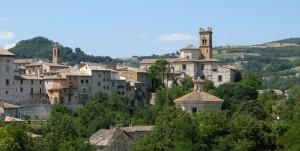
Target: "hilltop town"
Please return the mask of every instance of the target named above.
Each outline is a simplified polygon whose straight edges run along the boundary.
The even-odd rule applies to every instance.
[[[130,66],[126,61],[109,64],[101,61],[72,63],[64,61],[65,48],[59,42],[53,42],[51,46],[51,59],[39,58],[21,58],[7,49],[0,49],[0,130],[9,135],[0,136],[10,140],[12,150],[95,150],[138,150],[212,150],[257,150],[288,148],[285,138],[289,139],[293,128],[299,126],[293,124],[289,127],[285,123],[293,123],[298,120],[297,115],[298,107],[292,107],[298,104],[300,88],[296,85],[292,85],[284,89],[266,89],[262,86],[270,75],[259,74],[246,68],[252,68],[250,57],[262,57],[259,55],[252,55],[249,49],[260,49],[260,53],[268,53],[263,49],[298,49],[298,44],[269,44],[257,46],[213,47],[213,28],[199,28],[199,46],[189,45],[179,49],[178,55],[166,55],[162,58],[147,58],[137,59],[139,66]],[[240,52],[237,56],[229,59],[220,57],[225,54]],[[21,135],[24,140],[17,140]],[[244,146],[241,140],[248,144]],[[21,144],[25,140],[28,144]]]

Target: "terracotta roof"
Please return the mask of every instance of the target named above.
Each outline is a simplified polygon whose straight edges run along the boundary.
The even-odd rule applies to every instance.
[[[36,80],[40,80],[44,79],[40,76],[34,75],[17,75],[16,74],[15,79],[23,79]]]
[[[5,49],[1,48],[0,49],[0,56],[16,56],[14,54]]]
[[[34,62],[36,63],[31,63],[25,66],[40,66],[44,64],[50,66],[63,67],[67,68],[69,67],[61,64],[50,63],[46,62]]]
[[[149,73],[145,70],[144,69],[140,69],[140,68],[133,68],[133,67],[129,67],[129,68],[127,68],[127,70],[129,70],[129,71],[134,71],[139,73]],[[126,69],[125,70],[126,70]]]
[[[128,133],[131,132],[141,132],[152,131],[154,127],[155,126],[130,126],[128,127],[121,127],[121,129]]]
[[[92,76],[90,74],[78,72],[69,72],[71,73],[66,73],[66,76]]]
[[[199,102],[214,103],[223,103],[223,100],[217,97],[202,91],[201,92],[199,91],[195,91],[191,92],[183,96],[176,99],[175,98],[175,102],[197,102],[201,103]]]
[[[5,116],[5,122],[19,122],[24,121],[24,120],[17,118],[9,116]]]
[[[198,50],[200,49],[196,47],[191,44],[188,45],[180,50],[189,50],[194,49]]]
[[[139,62],[142,63],[151,64],[156,62],[158,60],[167,60],[168,62],[172,62],[180,58],[167,58],[165,59],[144,59],[141,61]]]
[[[19,108],[19,106],[12,104],[2,101],[0,103],[0,107],[5,108]]]
[[[204,83],[205,81],[201,79],[197,79],[192,82],[196,84],[199,83]]]
[[[208,59],[201,59],[197,60],[186,58],[166,58],[168,59],[164,59],[166,60],[170,63],[175,62],[184,62],[188,61],[201,62],[219,62],[220,60],[214,58]],[[140,61],[140,64],[152,64],[156,62],[157,60],[161,60],[159,59],[142,59],[144,60]]]
[[[39,61],[35,59],[15,59],[14,62],[16,64],[24,64],[29,63],[27,64],[34,62]]]
[[[99,130],[90,137],[89,140],[90,144],[97,146],[105,146],[110,145],[110,144],[112,141],[114,134],[119,130],[121,129],[114,128],[112,129],[101,129]],[[122,133],[126,136],[128,136],[128,138],[133,139],[130,137],[125,133],[121,130]]]

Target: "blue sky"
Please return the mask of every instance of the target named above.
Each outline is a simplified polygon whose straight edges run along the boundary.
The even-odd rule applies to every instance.
[[[269,41],[292,37],[300,37],[300,21],[299,17],[300,11],[300,1],[296,0],[250,0],[246,1],[238,0],[153,0],[146,1],[138,0],[119,1],[115,0],[106,1],[96,0],[0,0],[0,46],[5,47],[9,47],[19,40],[28,39],[37,36],[43,36],[63,44],[72,48],[79,47],[83,49],[86,53],[96,55],[108,55],[114,57],[129,57],[133,55],[150,55],[154,53],[159,54],[174,52],[189,44],[199,45],[198,38],[198,28],[209,26],[214,29],[214,45],[235,45],[265,43]]]

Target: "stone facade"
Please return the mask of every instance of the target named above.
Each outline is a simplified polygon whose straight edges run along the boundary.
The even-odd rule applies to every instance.
[[[170,66],[174,73],[181,73],[183,78],[186,74],[194,79],[202,78],[200,79],[210,80],[214,83],[215,87],[225,83],[231,82],[235,80],[235,76],[236,70],[230,67],[225,66],[221,65],[219,60],[213,58],[212,49],[213,51],[212,42],[212,28],[207,28],[205,29],[201,28],[199,32],[200,34],[200,47],[195,47],[192,45],[188,45],[187,47],[180,49],[180,57],[176,58],[165,59],[169,62]],[[140,62],[140,68],[146,70],[153,64],[158,60],[156,59],[145,59]]]
[[[222,104],[223,104],[223,100],[217,97],[207,93],[203,91],[203,80],[202,80],[199,79],[194,81],[194,91],[189,93],[174,100],[177,107],[181,108],[184,111],[191,112],[196,113],[194,112],[199,112],[207,110],[221,110]]]
[[[133,105],[141,106],[149,102],[149,97],[148,90],[151,89],[151,82],[146,72],[139,69],[132,69],[125,71],[129,74],[124,74],[125,70],[119,71],[110,69],[102,64],[83,62],[76,66],[70,67],[61,64],[61,54],[62,46],[56,43],[53,46],[53,58],[52,62],[47,62],[42,60],[30,59],[19,59],[14,62],[14,55],[7,50],[1,49],[0,54],[0,98],[7,102],[24,105],[45,104],[63,104],[72,106],[81,104],[99,92],[103,92],[109,95],[113,93],[117,93],[121,96],[129,98]]]

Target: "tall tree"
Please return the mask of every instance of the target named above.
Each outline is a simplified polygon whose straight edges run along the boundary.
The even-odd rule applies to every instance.
[[[165,87],[167,86],[168,74],[170,73],[171,69],[169,63],[168,64],[167,60],[157,60],[154,64],[149,67],[149,73],[152,78],[156,81],[155,83],[155,87],[163,86]]]

